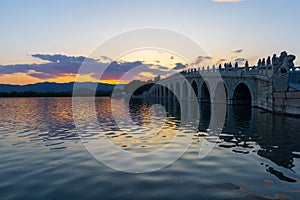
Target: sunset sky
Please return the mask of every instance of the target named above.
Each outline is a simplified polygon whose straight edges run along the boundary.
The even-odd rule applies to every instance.
[[[207,60],[214,64],[238,61],[241,65],[247,60],[254,66],[259,58],[266,57],[285,50],[290,53],[300,57],[300,19],[299,14],[300,2],[296,0],[209,0],[181,1],[153,0],[145,1],[138,0],[127,1],[123,0],[103,1],[60,1],[56,0],[46,1],[37,1],[31,0],[25,1],[3,0],[0,7],[1,40],[0,47],[0,83],[11,84],[25,84],[49,81],[54,82],[69,82],[73,81],[79,66],[86,57],[103,42],[114,36],[127,31],[141,28],[154,27],[176,31],[192,39],[205,49],[208,55],[200,55],[194,58],[194,62],[204,66]],[[139,71],[140,77],[132,77],[146,80],[160,73],[167,75],[168,70],[175,69],[182,69],[187,63],[182,59],[167,53],[161,53],[153,51],[143,51],[128,55],[124,55],[113,63],[111,69],[103,79],[108,83],[116,83],[123,71],[129,70],[136,66],[143,65],[143,70]],[[108,55],[102,55],[101,59],[97,60],[90,58],[91,62],[96,62],[100,67],[115,60]],[[79,78],[83,81],[96,81],[97,79],[90,74],[86,74]],[[300,59],[296,59],[296,65],[300,66]],[[127,82],[126,78],[118,81],[122,83]]]

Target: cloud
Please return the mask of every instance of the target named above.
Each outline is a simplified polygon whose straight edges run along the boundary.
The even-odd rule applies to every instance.
[[[75,75],[79,69],[82,63],[85,62],[90,66],[88,71],[85,71],[85,73],[91,73],[95,72],[97,68],[104,69],[107,65],[107,63],[99,62],[96,60],[91,58],[87,58],[83,56],[69,56],[58,54],[53,55],[43,54],[35,54],[31,56],[38,58],[42,60],[49,61],[48,63],[38,64],[25,64],[9,65],[1,66],[0,71],[0,75],[7,74],[21,73],[25,73],[30,76],[42,79],[53,78],[57,77],[71,74]],[[112,62],[109,66],[109,72],[105,72],[107,76],[117,76],[123,72],[128,70],[137,65],[139,65],[143,62],[137,61],[135,62],[126,62],[122,63]]]
[[[105,80],[119,80],[125,73],[128,78],[132,78],[141,72],[145,71],[154,74],[158,74],[165,75],[170,72],[170,68],[163,66],[159,65],[155,65],[156,67],[152,64],[144,64],[143,61],[136,61],[132,62],[122,61],[118,61],[108,62],[112,60],[111,59],[100,55],[99,59],[88,58],[83,56],[70,56],[59,54],[52,55],[46,54],[33,54],[32,56],[48,62],[40,64],[27,64],[5,65],[0,65],[0,75],[18,74],[20,73],[25,74],[30,77],[38,78],[44,80],[62,77],[67,76],[75,76],[83,62],[89,66],[79,75],[86,76],[90,76],[91,78]],[[99,71],[101,71],[101,77],[100,77]]]
[[[103,79],[105,80],[112,79],[119,80],[124,74],[129,72],[136,68],[145,70],[146,69],[144,68],[149,69],[149,67],[148,65],[144,65],[142,61],[126,62],[120,62],[114,61],[110,63],[107,68],[102,75],[101,80]],[[98,78],[97,73],[95,78]],[[131,75],[126,75],[129,76]],[[132,77],[127,77],[130,78]]]
[[[151,64],[153,65],[149,64],[149,68],[155,70],[166,71],[170,71],[170,68],[168,67],[156,64]]]
[[[233,51],[233,53],[239,54],[243,52],[243,50],[242,49],[238,49],[238,50]]]
[[[110,58],[106,56],[98,56],[100,57],[94,60],[97,60],[98,62],[109,63],[113,61],[111,58]]]
[[[150,72],[140,72],[139,75],[146,78],[154,78],[156,75]]]
[[[244,0],[213,0],[213,2],[227,3],[232,3],[241,2]]]
[[[86,58],[87,57],[81,56],[76,57],[74,56],[69,56],[58,54],[53,55],[45,54],[33,54],[32,57],[38,58],[42,60],[49,61],[53,63],[60,63],[58,62],[67,63],[74,63],[78,62],[82,63]]]
[[[247,59],[243,58],[237,58],[236,57],[235,62],[238,62],[240,64],[246,62]]]
[[[133,62],[119,60],[117,61],[112,61],[109,57],[100,56],[96,58],[90,58],[83,56],[71,56],[59,54],[52,55],[46,54],[34,54],[31,56],[48,62],[39,64],[26,64],[4,65],[0,65],[0,76],[4,77],[9,75],[12,76],[21,74],[31,79],[37,79],[41,81],[47,81],[51,80],[56,81],[57,79],[62,80],[73,81],[72,77],[76,76],[83,62],[87,64],[88,67],[81,73],[81,77],[90,78],[85,80],[97,80],[106,81],[112,80],[129,81],[133,79],[141,79],[146,80],[158,75],[164,77],[169,75],[176,70],[181,70],[192,67],[212,66],[214,64],[218,65],[229,61],[227,59],[207,56],[198,56],[191,65],[179,62],[178,62],[173,65],[166,65],[147,63],[143,61],[131,61]],[[230,59],[243,65],[247,59],[237,56],[239,55],[235,55]],[[244,50],[240,49],[233,52],[238,54]]]
[[[210,60],[213,58],[209,56],[198,56],[196,59],[196,61],[201,62],[201,61]]]
[[[207,62],[209,62],[213,60],[213,58],[209,56],[198,56],[192,64],[195,65],[201,64]]]
[[[226,60],[228,59],[221,58],[223,59],[219,59],[217,62],[217,65],[221,64],[228,61]]]
[[[178,70],[186,68],[187,66],[181,63],[176,63],[174,68],[172,69],[177,70]]]

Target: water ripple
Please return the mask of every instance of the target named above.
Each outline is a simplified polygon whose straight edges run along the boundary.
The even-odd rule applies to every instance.
[[[300,123],[299,119],[263,113],[256,109],[241,107],[228,107],[225,125],[221,137],[209,136],[208,131],[210,112],[209,108],[202,109],[198,134],[186,129],[179,137],[186,137],[186,134],[193,134],[193,143],[190,148],[181,158],[171,165],[161,170],[144,174],[130,174],[116,171],[107,167],[93,158],[84,148],[76,131],[72,116],[72,98],[0,98],[0,104],[1,113],[0,118],[0,193],[1,199],[97,199],[101,198],[110,199],[168,199],[172,198],[185,199],[284,199],[292,198],[299,199],[300,165]],[[112,116],[110,98],[96,98],[96,111],[104,136],[94,132],[94,125],[88,121],[83,125],[87,131],[83,137],[91,140],[98,139],[109,139],[120,148],[132,152],[146,152],[155,151],[171,141],[177,132],[180,121],[180,111],[168,110],[168,116],[161,130],[154,133],[144,134],[158,127],[147,127],[150,121],[148,111],[152,104],[144,103],[133,104],[130,113],[133,120],[137,126],[132,127],[126,121],[117,125]],[[199,150],[203,141],[216,143],[215,148],[206,158],[198,159]],[[174,153],[178,152],[182,144],[174,143],[171,148]],[[111,152],[107,152],[111,159],[115,159]],[[149,159],[145,164],[153,164]]]

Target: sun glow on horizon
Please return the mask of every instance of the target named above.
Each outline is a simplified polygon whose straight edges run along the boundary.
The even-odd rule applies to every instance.
[[[38,83],[42,81],[45,82],[45,81],[38,78],[33,77],[28,75],[29,74],[23,73],[15,73],[13,74],[4,74],[0,76],[0,84],[5,84],[18,85],[22,85],[33,84]]]
[[[45,79],[41,79],[30,76],[28,74],[24,73],[17,73],[13,74],[5,74],[0,76],[0,84],[19,85],[23,86],[24,85],[40,83],[45,82],[66,83],[75,82],[96,82],[108,84],[126,84],[130,82],[130,80],[120,80],[112,79],[102,80],[98,80],[93,78],[88,75],[81,75],[76,77],[76,75],[67,75],[53,78]]]
[[[98,82],[102,83],[115,85],[118,84],[127,84],[131,81],[127,80],[121,80],[112,79],[108,80],[101,80]]]

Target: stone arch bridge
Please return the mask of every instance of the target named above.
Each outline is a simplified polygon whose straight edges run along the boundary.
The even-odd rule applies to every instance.
[[[171,101],[176,99],[180,101],[183,100],[196,100],[200,102],[212,103],[225,102],[228,104],[247,104],[252,106],[262,108],[274,112],[287,114],[300,115],[300,71],[298,67],[293,67],[283,66],[289,64],[283,62],[280,66],[276,66],[276,59],[272,63],[265,64],[259,63],[260,65],[250,67],[246,65],[245,67],[231,67],[222,68],[221,65],[218,69],[214,68],[190,69],[170,76],[157,82],[148,92],[144,97],[148,97]],[[281,70],[285,67],[286,71]]]

